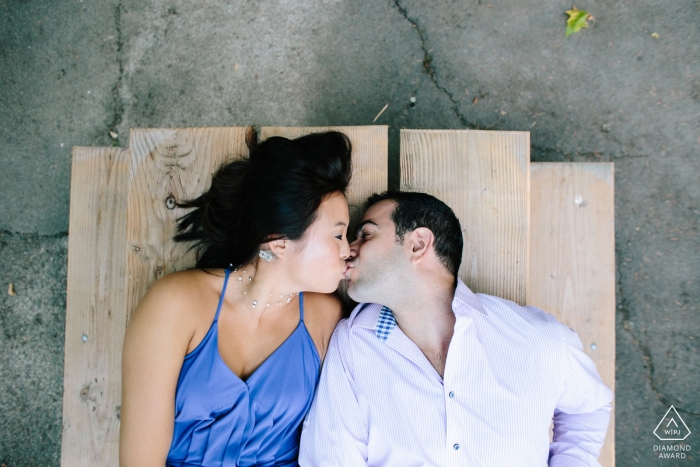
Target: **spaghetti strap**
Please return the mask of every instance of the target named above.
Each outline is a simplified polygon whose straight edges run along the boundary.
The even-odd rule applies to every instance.
[[[300,314],[300,321],[303,322],[304,320],[304,316],[303,297],[303,292],[299,292],[298,297],[299,295]]]
[[[230,273],[230,267],[225,268],[225,278],[220,298],[215,316],[214,321],[215,324],[218,320],[219,314],[222,306],[229,277]]]

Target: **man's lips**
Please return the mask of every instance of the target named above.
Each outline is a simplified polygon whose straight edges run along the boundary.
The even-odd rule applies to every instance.
[[[344,279],[348,280],[348,274],[350,270],[354,268],[354,266],[348,263],[347,262],[345,270],[343,274]]]

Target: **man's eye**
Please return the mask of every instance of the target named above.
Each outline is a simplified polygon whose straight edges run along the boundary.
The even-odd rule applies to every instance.
[[[340,240],[342,240],[343,236],[342,234],[335,237],[336,238]]]

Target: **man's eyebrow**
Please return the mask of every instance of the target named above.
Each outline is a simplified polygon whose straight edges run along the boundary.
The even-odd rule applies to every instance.
[[[378,227],[378,225],[374,222],[370,220],[367,220],[362,222],[356,227],[355,234],[358,235],[359,235],[362,229],[365,225],[370,224],[375,226]]]

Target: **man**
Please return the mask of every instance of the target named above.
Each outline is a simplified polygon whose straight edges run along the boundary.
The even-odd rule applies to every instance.
[[[599,466],[597,459],[610,417],[612,392],[602,383],[591,360],[583,352],[578,334],[534,306],[523,307],[502,298],[473,293],[457,277],[462,251],[461,224],[447,205],[427,194],[388,192],[371,197],[352,246],[346,274],[349,296],[360,303],[348,319],[340,322],[330,343],[315,400],[302,429],[300,466],[475,466],[522,467]],[[554,421],[554,441],[549,443],[549,426]]]

